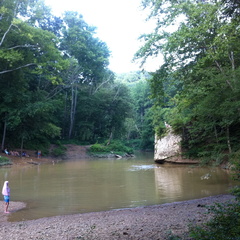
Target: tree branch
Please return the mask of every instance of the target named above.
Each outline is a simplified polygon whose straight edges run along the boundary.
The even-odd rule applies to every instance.
[[[19,45],[6,49],[9,50],[10,50],[18,48],[26,48],[33,47],[37,47],[37,45],[34,45],[26,44],[24,45]]]
[[[228,55],[229,57],[230,63],[231,61],[232,70],[235,70],[235,67],[234,54],[232,50]]]
[[[59,85],[50,92],[49,93],[46,97],[46,100],[52,99],[53,97],[59,93],[64,89],[63,85]]]
[[[2,38],[0,44],[0,48],[1,46],[2,45],[4,40],[5,40],[6,36],[10,30],[13,25],[12,23],[11,23],[8,28],[6,32],[4,34]]]
[[[107,80],[103,82],[97,87],[93,93],[93,96],[98,90],[99,89],[106,83],[109,82],[110,79],[107,79]]]
[[[10,30],[13,25],[13,21],[12,19],[11,23],[6,31],[3,36],[0,42],[0,47],[1,47],[5,39],[7,34],[8,34]],[[14,11],[13,17],[15,17],[17,15],[17,11],[19,4],[19,2],[17,2],[15,6]]]
[[[1,71],[0,74],[4,74],[10,72],[23,68],[28,67],[33,65],[37,65],[34,63],[30,63],[16,68],[14,69]]]

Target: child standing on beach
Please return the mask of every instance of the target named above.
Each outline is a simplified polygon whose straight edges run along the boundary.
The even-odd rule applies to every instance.
[[[8,181],[5,181],[2,189],[2,194],[4,197],[5,207],[5,211],[4,211],[5,213],[9,213],[8,209],[10,198],[10,189],[8,183]]]

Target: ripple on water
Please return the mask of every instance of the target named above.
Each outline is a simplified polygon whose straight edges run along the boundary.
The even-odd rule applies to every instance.
[[[152,164],[150,165],[133,165],[127,170],[130,171],[139,171],[146,170],[144,171],[149,170],[156,168],[156,165]]]

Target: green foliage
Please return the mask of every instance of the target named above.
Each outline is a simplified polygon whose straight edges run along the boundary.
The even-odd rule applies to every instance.
[[[82,15],[75,12],[65,12],[64,21],[67,27],[63,29],[64,36],[61,42],[61,49],[68,55],[72,56],[77,59],[78,63],[81,68],[81,73],[83,78],[88,82],[92,82],[96,85],[96,81],[101,82],[102,78],[106,73],[106,68],[109,63],[110,52],[106,44],[99,39],[94,37],[95,31],[96,28],[87,24],[84,20]]]
[[[141,148],[142,140],[140,139],[130,139],[126,141],[126,146],[127,146],[135,150],[141,150]]]
[[[55,157],[59,157],[64,155],[66,152],[67,148],[61,144],[59,143],[57,146],[52,149],[51,154],[52,155]]]
[[[124,85],[120,84],[108,83],[105,88],[101,88],[93,95],[89,96],[88,88],[86,91],[82,91],[78,101],[79,108],[77,109],[76,116],[76,123],[74,127],[76,137],[79,141],[83,141],[91,143],[95,142],[99,142],[103,139],[108,138],[112,133],[114,139],[122,137],[125,133],[125,120],[131,113],[132,106],[131,105],[131,100],[128,89]]]
[[[235,196],[236,196],[239,202],[240,202],[240,186],[235,186],[235,187],[231,189],[231,193]],[[239,170],[240,172],[240,168],[238,168]]]
[[[7,165],[11,164],[11,160],[8,158],[4,156],[0,156],[0,166]]]
[[[210,213],[215,215],[213,217],[206,225],[202,226],[192,227],[190,236],[194,238],[196,240],[207,240],[211,239],[216,240],[233,240],[240,239],[240,202],[238,201],[235,203],[221,204],[217,204],[210,209]]]
[[[162,54],[165,62],[150,80],[151,91],[154,102],[153,110],[154,114],[153,121],[155,131],[159,137],[164,135],[164,121],[171,125],[174,131],[183,136],[182,147],[187,155],[193,158],[203,158],[205,162],[215,160],[216,164],[220,164],[239,147],[239,127],[240,85],[238,80],[240,75],[240,60],[239,56],[240,48],[238,42],[240,34],[238,26],[240,21],[233,13],[233,18],[224,16],[232,10],[236,11],[238,5],[224,4],[219,1],[153,1],[143,0],[143,6],[151,9],[150,16],[156,18],[158,23],[153,33],[141,36],[146,43],[136,54],[136,58],[146,60],[148,56]],[[175,30],[169,29],[170,25],[176,25]]]
[[[129,72],[131,73],[119,74],[117,76],[116,81],[122,82],[126,84],[130,91],[132,102],[132,108],[131,117],[126,119],[125,123],[126,133],[126,139],[129,141],[136,140],[140,139],[139,144],[135,146],[143,150],[148,149],[152,149],[154,140],[154,129],[152,125],[153,116],[149,110],[153,104],[150,98],[150,88],[148,80],[151,77],[150,74],[139,72]]]
[[[151,124],[152,118],[147,112],[152,105],[150,98],[150,87],[146,80],[151,76],[147,73],[135,72],[118,76],[114,83],[114,74],[108,69],[110,52],[105,42],[96,37],[96,28],[88,24],[78,12],[66,12],[62,18],[54,16],[43,1],[21,1],[7,0],[0,3],[0,97],[0,137],[4,138],[2,145],[20,146],[24,148],[39,149],[45,152],[50,143],[59,140],[57,139],[72,141],[83,144],[101,143],[106,139],[141,139],[141,148],[148,148],[153,145],[153,128]],[[131,151],[118,144],[112,147],[118,151]],[[57,155],[61,154],[62,149],[60,148],[53,154]]]
[[[238,181],[240,181],[240,150],[237,151],[232,154],[231,153],[230,160],[231,165],[232,163],[231,169],[233,176],[234,179]]]
[[[111,151],[109,149],[109,148],[101,144],[97,144],[97,143],[93,145],[90,147],[90,152],[95,153],[100,153],[98,152],[103,153]]]
[[[121,152],[130,154],[133,153],[133,150],[125,145],[126,144],[121,141],[114,140],[116,141],[112,141],[108,146],[109,150],[115,152]]]
[[[166,239],[169,240],[181,240],[182,238],[173,234],[171,230],[168,230],[167,233]]]
[[[33,149],[45,149],[51,142],[61,138],[88,144],[108,138],[111,134],[114,138],[121,138],[125,133],[125,118],[130,116],[131,108],[131,98],[128,90],[124,84],[114,83],[114,75],[108,68],[110,53],[106,43],[95,37],[96,28],[87,24],[81,15],[75,12],[66,12],[63,18],[59,18],[52,15],[50,9],[41,1],[21,1],[7,0],[0,3],[0,88],[0,135],[5,136],[2,145],[21,146]],[[58,149],[55,155],[61,154],[62,149]]]

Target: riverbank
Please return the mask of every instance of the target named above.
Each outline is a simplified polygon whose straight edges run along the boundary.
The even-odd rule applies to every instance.
[[[93,212],[89,213],[59,216],[34,220],[18,222],[6,222],[7,215],[0,212],[0,217],[5,220],[1,222],[0,233],[0,239],[23,240],[31,239],[60,240],[76,240],[74,239],[103,240],[128,239],[135,240],[155,240],[170,239],[171,236],[176,235],[182,237],[182,239],[191,239],[186,237],[189,229],[189,224],[200,224],[209,220],[211,216],[207,214],[208,210],[205,206],[209,206],[215,203],[225,203],[234,199],[232,195],[219,195],[205,198],[173,203],[150,206],[115,210],[100,212]],[[22,203],[16,203],[12,202],[10,206],[10,212],[18,210]]]
[[[65,146],[67,150],[64,156],[58,158],[48,155],[50,156],[42,156],[39,158],[37,158],[36,152],[37,151],[33,150],[22,149],[27,153],[28,157],[20,157],[11,155],[7,155],[3,153],[1,155],[6,157],[10,159],[11,163],[11,165],[17,166],[34,165],[38,165],[48,163],[55,163],[63,160],[80,159],[86,159],[90,157],[87,153],[87,150],[89,146],[83,146],[71,144],[69,144],[65,145]],[[16,151],[21,152],[21,150],[20,149],[16,149]]]

